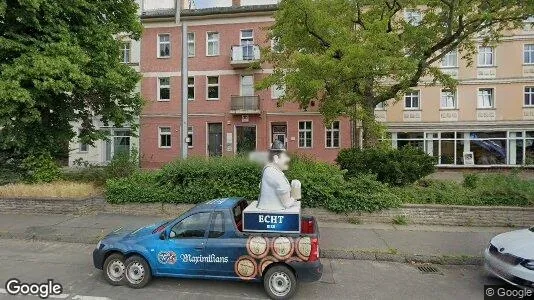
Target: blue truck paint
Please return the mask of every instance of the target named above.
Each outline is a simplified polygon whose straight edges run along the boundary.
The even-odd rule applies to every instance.
[[[315,229],[313,234],[250,233],[239,231],[235,225],[233,208],[243,203],[243,198],[226,198],[212,200],[198,205],[174,220],[168,221],[162,232],[155,232],[164,222],[148,225],[133,231],[129,231],[122,229],[111,233],[102,240],[99,248],[94,250],[93,255],[94,266],[99,269],[103,269],[105,258],[113,252],[119,252],[126,256],[134,254],[142,256],[149,263],[153,276],[167,276],[174,277],[261,281],[262,269],[272,262],[282,262],[292,267],[300,281],[315,281],[320,279],[322,272],[322,266],[319,260],[308,262],[301,254],[297,255],[298,245],[301,241],[309,243],[312,238],[318,238],[318,229],[315,222]],[[204,226],[204,233],[202,237],[180,238],[170,238],[172,228],[182,226],[182,221],[191,219],[208,220]],[[260,246],[255,253],[251,253],[250,242],[259,242]],[[159,238],[163,232],[165,239]],[[215,223],[219,227],[214,229]]]

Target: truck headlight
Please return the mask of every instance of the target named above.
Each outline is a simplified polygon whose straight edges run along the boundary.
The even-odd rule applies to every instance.
[[[520,264],[524,267],[530,270],[533,270],[534,272],[534,260],[525,260]]]

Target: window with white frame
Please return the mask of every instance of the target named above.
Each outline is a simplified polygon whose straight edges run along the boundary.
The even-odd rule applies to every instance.
[[[412,91],[407,93],[406,93],[404,97],[405,103],[405,109],[419,109],[420,107],[420,92],[418,91]]]
[[[208,32],[207,35],[207,56],[215,56],[219,55],[219,40],[220,36],[218,32]]]
[[[159,34],[158,37],[158,57],[161,58],[165,58],[170,57],[171,53],[171,47],[170,34]]]
[[[457,108],[457,100],[456,93],[454,90],[448,89],[443,89],[442,88],[441,93],[440,105],[442,109],[453,109]]]
[[[494,89],[492,88],[480,88],[478,91],[478,108],[494,108]]]
[[[81,141],[81,135],[82,129],[80,129],[78,130],[79,146],[79,152],[88,152],[89,145]]]
[[[524,64],[534,64],[534,44],[525,44],[524,47]]]
[[[121,56],[121,61],[124,63],[130,63],[131,61],[131,42],[127,41],[129,42],[124,42],[122,43]]]
[[[483,46],[479,46],[478,51],[478,66],[494,66],[495,62],[494,52],[494,48],[493,47]]]
[[[453,50],[444,55],[441,61],[441,66],[444,67],[457,67],[458,65],[458,52],[457,50]]]
[[[405,21],[409,23],[413,26],[417,26],[421,24],[422,20],[422,15],[421,11],[414,9],[406,9],[404,12]]]
[[[339,121],[335,121],[330,124],[330,126],[326,127],[326,132],[325,130],[326,136],[326,148],[339,148],[340,141],[340,123]]]
[[[187,139],[188,148],[193,148],[193,128],[192,126],[188,126],[188,137],[187,135],[188,141]]]
[[[188,54],[188,57],[194,57],[195,55],[196,50],[195,41],[195,33],[193,32],[188,32],[187,35]]]
[[[299,136],[299,148],[311,148],[312,146],[312,133],[313,135],[312,128],[312,122],[310,121],[300,121],[299,124],[299,128],[298,132]]]
[[[525,87],[524,92],[524,106],[534,106],[534,87]]]
[[[170,81],[170,77],[159,77],[158,80],[158,93],[157,97],[158,101],[170,101],[171,97],[170,96],[170,88],[171,90]]]
[[[219,88],[219,76],[208,76],[207,79],[207,95],[208,95],[207,99],[210,100],[218,100],[220,95]]]
[[[271,39],[271,51],[277,53],[281,53],[282,51],[282,47],[280,43],[280,39],[277,37]]]
[[[159,147],[162,148],[172,148],[171,129],[170,127],[159,127]]]
[[[195,98],[195,77],[188,77],[188,100],[194,100]]]
[[[375,110],[385,110],[386,108],[386,101],[378,103],[375,107]]]
[[[528,17],[527,19],[523,21],[524,23],[524,30],[526,31],[530,31],[534,29],[534,16],[530,16],[532,17]]]
[[[273,85],[271,88],[272,95],[272,99],[278,99],[282,98],[285,94],[285,85]]]

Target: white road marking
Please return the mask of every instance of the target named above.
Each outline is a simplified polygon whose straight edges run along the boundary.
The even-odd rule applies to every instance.
[[[71,298],[71,299],[76,300],[111,300],[110,298],[104,297],[88,296],[80,295],[76,295]],[[61,294],[59,295],[50,295],[49,298],[58,299],[65,299],[69,297],[69,294]],[[9,294],[6,289],[0,288],[0,294]],[[34,296],[37,297],[39,296]]]

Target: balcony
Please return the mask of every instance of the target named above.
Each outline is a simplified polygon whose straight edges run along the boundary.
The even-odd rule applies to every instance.
[[[241,46],[232,46],[231,51],[231,65],[235,68],[245,68],[249,67],[252,63],[260,61],[260,49],[258,45],[243,45]]]
[[[255,96],[231,96],[231,105],[230,114],[261,114],[260,107],[260,99],[257,95]]]

